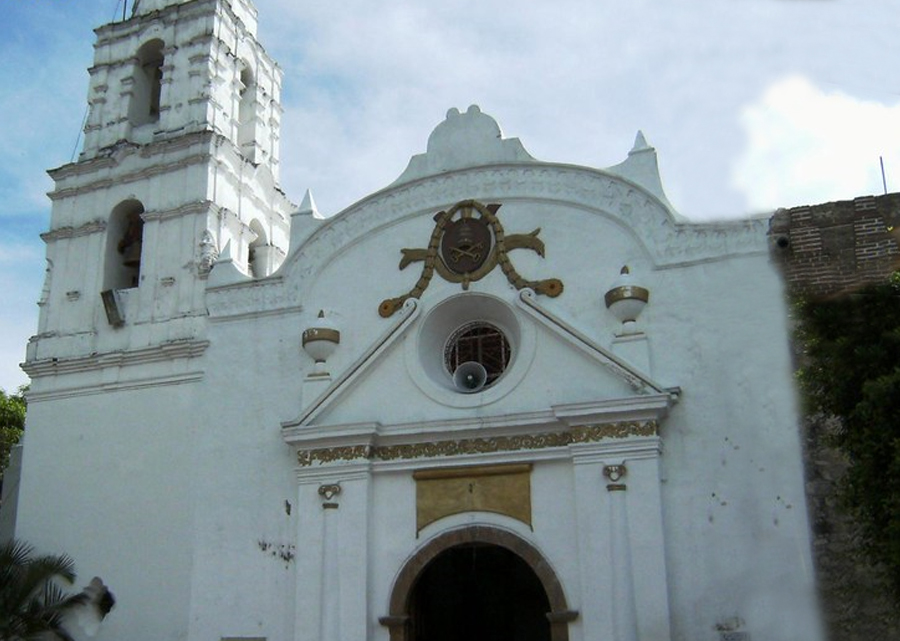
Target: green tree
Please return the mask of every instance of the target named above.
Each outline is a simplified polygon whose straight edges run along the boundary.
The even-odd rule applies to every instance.
[[[846,455],[849,465],[842,487],[844,503],[860,524],[865,551],[885,569],[896,599],[900,602],[900,273],[895,273],[888,283],[868,287],[849,296],[836,299],[805,301],[799,304],[799,335],[804,351],[804,364],[799,374],[811,410],[839,417],[840,427],[834,438],[834,445]]]
[[[10,451],[18,442],[22,435],[25,423],[26,406],[25,393],[28,387],[20,387],[17,394],[8,394],[0,388],[0,482],[2,482],[2,476],[9,462]]]
[[[63,627],[63,620],[68,610],[87,601],[88,597],[84,592],[73,595],[69,595],[61,589],[58,582],[72,583],[75,578],[72,559],[64,555],[34,556],[32,546],[13,539],[0,547],[0,638],[4,641],[36,641],[41,640],[74,641]]]

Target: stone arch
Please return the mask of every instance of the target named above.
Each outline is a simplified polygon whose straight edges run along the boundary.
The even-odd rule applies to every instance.
[[[519,557],[532,569],[545,591],[550,605],[549,619],[552,641],[568,641],[568,624],[578,616],[578,612],[570,609],[560,582],[553,569],[541,553],[527,541],[511,532],[491,526],[473,525],[446,532],[431,540],[406,562],[395,580],[390,598],[388,615],[379,619],[380,623],[389,628],[391,641],[409,641],[409,604],[417,581],[426,567],[440,554],[452,548],[469,544],[488,544],[505,548]]]

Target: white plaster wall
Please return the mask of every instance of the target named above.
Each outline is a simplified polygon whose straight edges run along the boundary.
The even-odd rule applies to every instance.
[[[192,451],[193,473],[192,485],[196,506],[190,543],[193,553],[190,639],[217,639],[221,637],[265,637],[271,639],[293,639],[294,590],[297,573],[297,560],[282,558],[282,552],[296,556],[297,524],[308,517],[297,503],[293,454],[280,439],[280,418],[297,402],[289,382],[297,377],[298,344],[291,337],[272,330],[277,320],[271,318],[216,325],[207,357],[208,369],[197,407],[205,408],[196,416],[198,425]]]
[[[179,385],[100,395],[88,395],[49,401],[29,400],[16,536],[35,545],[41,553],[66,553],[75,559],[79,589],[98,575],[111,587],[118,600],[114,616],[109,617],[96,638],[101,641],[129,638],[144,641],[168,641],[187,638],[192,556],[190,545],[194,502],[191,445],[193,437],[194,386]]]
[[[674,639],[711,637],[711,627],[735,617],[745,620],[747,629],[766,638],[815,639],[818,633],[812,609],[812,574],[796,406],[786,339],[785,305],[777,275],[764,256],[698,265],[675,272],[657,272],[660,283],[646,322],[653,332],[655,370],[666,380],[677,378],[685,393],[662,430],[666,445],[663,488],[672,609],[685,615],[674,620]]]

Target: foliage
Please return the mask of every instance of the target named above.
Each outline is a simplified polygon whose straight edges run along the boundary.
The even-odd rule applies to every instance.
[[[0,547],[0,639],[7,641],[33,641],[44,640],[73,641],[71,636],[62,628],[63,618],[68,610],[85,602],[88,597],[83,593],[69,595],[60,588],[59,582],[73,583],[75,577],[72,560],[66,555],[33,556],[33,547],[13,539]]]
[[[834,438],[834,445],[846,455],[849,465],[842,487],[845,504],[861,526],[864,546],[871,558],[885,568],[896,598],[900,603],[900,276],[898,272],[889,282],[868,287],[849,296],[837,299],[803,301],[799,305],[799,337],[805,352],[800,377],[811,410],[841,417],[841,426]]]
[[[0,479],[2,479],[2,474],[9,462],[10,451],[18,442],[23,432],[25,424],[26,405],[25,394],[27,387],[20,387],[17,394],[8,394],[0,388]]]

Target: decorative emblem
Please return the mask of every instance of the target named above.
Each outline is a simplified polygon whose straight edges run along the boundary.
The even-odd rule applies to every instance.
[[[441,258],[445,266],[453,273],[462,275],[474,272],[484,264],[492,247],[492,239],[490,229],[483,219],[478,219],[464,215],[460,219],[447,223],[441,240]]]
[[[509,251],[522,248],[531,250],[544,257],[544,243],[538,237],[540,227],[527,234],[514,234],[507,236],[496,214],[501,204],[483,204],[473,200],[466,200],[458,203],[448,210],[437,213],[434,218],[436,224],[427,248],[417,249],[404,248],[399,266],[401,270],[414,262],[424,262],[422,273],[414,288],[404,295],[384,300],[379,307],[379,314],[387,319],[409,298],[418,298],[423,294],[435,272],[449,282],[460,283],[465,291],[469,284],[484,277],[499,264],[508,281],[517,289],[530,288],[540,294],[556,297],[563,292],[563,283],[558,279],[531,281],[524,279],[514,268],[508,256]]]

